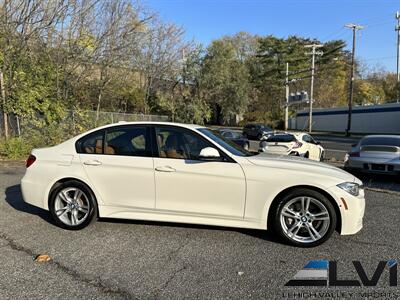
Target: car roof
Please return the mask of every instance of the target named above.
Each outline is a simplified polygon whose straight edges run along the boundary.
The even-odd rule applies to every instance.
[[[389,138],[400,139],[400,135],[366,135],[368,136],[364,136],[363,139],[368,138]]]
[[[285,131],[287,132],[283,131],[278,131],[274,132],[274,135],[293,135],[297,137],[304,135],[306,133],[300,132],[295,132]]]
[[[205,126],[194,124],[188,124],[173,122],[168,122],[146,121],[138,121],[132,122],[120,121],[120,122],[108,124],[91,129],[76,136],[74,139],[77,139],[91,133],[102,129],[121,126],[130,125],[162,125],[175,126],[190,129],[197,129],[206,128]]]
[[[102,128],[113,127],[111,126],[128,125],[165,125],[182,127],[192,129],[205,128],[205,126],[194,124],[189,124],[174,122],[168,122],[148,121],[139,121],[131,122],[121,121],[117,123],[108,124],[101,127],[98,127],[98,129]]]

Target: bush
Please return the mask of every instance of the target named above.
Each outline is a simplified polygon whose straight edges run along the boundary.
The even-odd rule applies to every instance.
[[[32,145],[28,142],[20,138],[10,138],[6,140],[4,139],[0,140],[0,156],[10,159],[19,159],[26,158],[29,154],[32,148]]]

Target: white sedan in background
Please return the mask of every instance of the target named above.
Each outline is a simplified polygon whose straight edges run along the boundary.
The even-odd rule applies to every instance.
[[[336,229],[344,235],[357,233],[362,227],[365,203],[361,181],[345,171],[325,164],[292,157],[250,153],[221,136],[217,132],[202,126],[171,123],[137,122],[113,124],[94,129],[53,147],[33,150],[27,161],[27,170],[21,182],[23,197],[26,202],[49,211],[57,224],[64,229],[82,229],[98,217],[175,222],[259,229],[273,229],[285,242],[298,246],[309,247],[318,245],[327,240]]]
[[[324,149],[319,142],[315,141],[313,137],[307,133],[295,132],[277,132],[272,135],[264,139],[260,143],[260,147],[259,151],[274,154],[297,156],[308,158],[312,160],[321,161],[324,159]]]

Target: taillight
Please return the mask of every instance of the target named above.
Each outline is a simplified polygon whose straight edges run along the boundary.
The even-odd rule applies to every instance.
[[[298,148],[302,147],[302,143],[301,143],[297,141],[298,142],[295,142],[293,147],[291,148]]]
[[[27,168],[33,164],[36,160],[36,157],[33,155],[31,153],[26,161],[26,168]]]
[[[349,157],[360,157],[360,153],[358,152],[350,152],[349,155]]]

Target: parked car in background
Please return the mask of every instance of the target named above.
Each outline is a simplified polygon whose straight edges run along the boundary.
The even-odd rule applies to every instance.
[[[261,124],[248,124],[244,126],[243,131],[243,136],[249,139],[253,139],[260,140],[264,137],[268,137],[269,135],[273,134],[273,130],[269,127],[265,125]]]
[[[322,161],[324,157],[324,148],[310,135],[306,133],[297,133],[281,132],[277,132],[264,139],[260,143],[260,152],[264,152],[276,154],[289,155],[296,156],[300,156],[314,160]]]
[[[324,243],[336,229],[343,235],[354,234],[361,230],[365,206],[364,191],[361,181],[345,171],[335,167],[311,161],[260,153],[250,153],[212,130],[203,126],[162,122],[127,122],[120,124],[113,124],[94,129],[70,139],[56,146],[32,150],[26,164],[26,172],[21,181],[22,196],[26,202],[49,211],[56,224],[66,229],[75,230],[84,228],[99,217],[174,222],[259,229],[272,229],[286,242],[297,246],[310,247]],[[71,242],[80,236],[70,235]]]
[[[350,170],[374,173],[395,174],[400,174],[400,136],[394,135],[370,135],[363,138],[355,145],[353,145],[351,151],[345,155],[345,169]]]
[[[249,150],[250,144],[249,145],[249,140],[243,136],[243,134],[239,131],[237,131],[229,129],[220,129],[219,131],[222,136],[227,139],[230,140],[240,146],[246,150]]]

